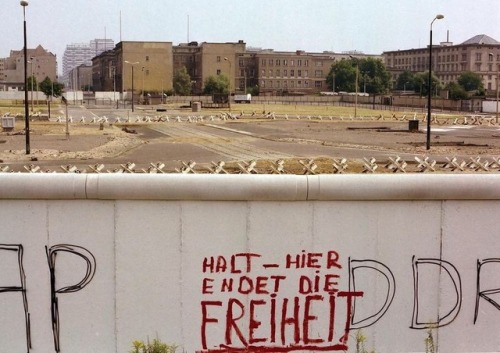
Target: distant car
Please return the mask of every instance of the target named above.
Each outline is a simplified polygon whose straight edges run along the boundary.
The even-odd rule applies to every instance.
[[[251,94],[245,94],[241,95],[235,95],[234,98],[235,103],[251,103]]]

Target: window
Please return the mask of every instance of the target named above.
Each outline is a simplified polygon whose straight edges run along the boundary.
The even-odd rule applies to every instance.
[[[264,69],[262,69],[261,73],[264,78],[266,75],[266,70]]]
[[[321,88],[322,86],[322,81],[315,81],[315,87],[317,88]]]
[[[304,85],[307,89],[309,86],[309,81],[305,80],[307,81],[304,81]]]
[[[322,67],[323,66],[323,62],[321,61],[317,61],[315,63],[317,68],[318,67]]]
[[[283,61],[283,66],[287,66],[287,61],[285,58]]]
[[[323,77],[323,71],[321,70],[315,70],[315,77]]]
[[[287,77],[288,73],[287,69],[284,69],[283,72],[283,76],[286,77]]]
[[[276,77],[279,77],[280,75],[280,70],[278,69],[276,69]]]
[[[217,75],[220,75],[221,74],[221,70],[219,68],[216,72]]]
[[[291,70],[290,71],[290,76],[293,77],[295,76],[295,73],[293,69]]]
[[[304,77],[308,77],[308,70],[304,70]]]
[[[266,59],[262,59],[261,61],[261,65],[264,66],[266,66]]]
[[[244,60],[243,59],[239,59],[239,67],[244,67]]]
[[[273,59],[269,59],[268,63],[269,61],[269,66],[273,66],[274,64]]]
[[[245,70],[243,69],[241,70],[240,71],[240,76],[246,76]]]
[[[271,68],[269,71],[269,77],[272,77],[273,75],[273,71]]]
[[[300,77],[302,76],[302,70],[297,70],[297,76]]]
[[[302,61],[303,60],[299,59],[297,61],[297,66],[302,66]]]
[[[275,63],[276,61],[276,66],[280,66],[281,62],[280,64],[280,59],[276,59]]]
[[[304,62],[304,66],[306,66],[307,68],[308,64],[308,60],[306,59]]]
[[[290,66],[294,66],[294,60],[290,60]]]
[[[476,61],[481,61],[482,59],[482,53],[476,53]]]
[[[217,56],[216,60],[217,62],[221,62],[221,57],[219,56]]]
[[[297,81],[297,87],[301,87],[302,85],[302,81],[298,80],[300,81]]]
[[[149,56],[146,56],[145,61],[148,62],[149,60]]]

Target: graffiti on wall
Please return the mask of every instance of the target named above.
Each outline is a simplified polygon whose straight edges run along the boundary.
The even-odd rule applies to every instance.
[[[390,307],[396,294],[396,278],[389,267],[376,260],[347,258],[346,265],[342,265],[339,253],[333,250],[325,252],[302,252],[298,254],[286,254],[282,261],[268,262],[261,253],[238,253],[228,256],[207,256],[202,261],[202,268],[200,315],[201,319],[200,336],[201,348],[199,352],[208,353],[320,351],[344,351],[348,349],[350,331],[374,325],[384,316]],[[460,273],[452,263],[440,259],[428,258],[418,258],[414,256],[411,260],[414,288],[412,311],[408,328],[417,330],[441,327],[451,324],[459,314],[463,298]],[[441,310],[435,322],[421,318],[421,297],[426,295],[423,290],[423,273],[436,270],[449,278],[451,290],[447,299],[447,309]],[[357,315],[357,302],[365,299],[371,290],[369,283],[363,283],[363,278],[377,276],[379,282],[385,283],[385,295],[373,312]],[[495,294],[500,293],[500,288],[481,288],[481,270],[484,265],[495,263],[500,265],[500,259],[478,260],[477,273],[477,286],[474,323],[476,323],[481,298],[500,311],[500,304],[493,299]],[[343,276],[348,276],[343,283],[349,283],[345,289],[339,287]]]
[[[51,320],[54,344],[54,349],[57,353],[61,351],[60,342],[59,294],[76,292],[81,290],[91,282],[96,270],[96,260],[93,254],[84,248],[79,246],[66,244],[61,244],[48,247],[46,247],[46,251],[50,276],[51,312]],[[22,244],[0,244],[0,254],[5,251],[8,252],[13,252],[17,254],[17,258],[18,274],[20,282],[18,286],[10,286],[0,287],[0,293],[7,292],[18,292],[22,294],[25,326],[26,350],[29,353],[32,348],[30,311],[29,313],[27,294],[27,283],[23,261],[24,249]],[[78,283],[71,285],[58,288],[56,282],[56,264],[57,254],[64,253],[76,256],[84,261],[86,269],[84,276]]]

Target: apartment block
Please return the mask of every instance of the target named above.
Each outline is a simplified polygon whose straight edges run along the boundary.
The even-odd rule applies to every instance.
[[[462,72],[467,71],[471,71],[481,75],[484,86],[487,90],[492,90],[496,89],[495,87],[497,71],[500,64],[500,42],[486,35],[482,34],[473,37],[460,44],[456,45],[448,41],[432,46],[432,70],[443,85],[456,81]],[[415,73],[429,70],[429,48],[422,48],[392,51],[388,51],[383,53],[384,60],[389,71],[392,75],[393,82],[396,82],[399,75],[405,71],[409,71]]]
[[[67,45],[63,55],[62,64],[63,73],[62,81],[69,87],[69,75],[70,71],[79,66],[84,65],[88,66],[92,65],[92,58],[100,54],[105,51],[110,50],[114,48],[114,41],[111,39],[94,39],[87,43],[75,43]]]
[[[12,50],[9,57],[0,60],[0,90],[24,90],[24,49],[20,50]],[[33,75],[38,83],[49,77],[54,82],[57,78],[57,64],[56,55],[48,51],[40,45],[33,49],[27,49],[28,63],[28,77]]]

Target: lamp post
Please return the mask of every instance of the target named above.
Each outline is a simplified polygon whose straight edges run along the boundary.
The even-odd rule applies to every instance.
[[[229,108],[231,111],[231,98],[232,84],[231,80],[232,81],[231,77],[232,77],[231,73],[232,69],[232,64],[230,60],[226,57],[223,59],[229,63],[229,99],[228,97]]]
[[[430,144],[431,122],[431,106],[432,84],[432,26],[435,20],[443,19],[445,17],[439,13],[432,21],[430,25],[430,34],[429,57],[429,62],[428,85],[428,103],[427,126],[427,130],[426,149],[429,150],[430,148]]]
[[[500,67],[500,63],[497,62],[496,82],[496,117],[495,121],[497,125],[498,124],[499,118],[499,85]],[[489,55],[493,62],[494,55],[493,53],[489,53]]]
[[[357,114],[358,96],[358,88],[359,70],[359,64],[358,59],[352,56],[350,56],[351,59],[355,61],[356,65],[355,87],[355,99],[354,116],[355,120],[357,118]]]
[[[126,61],[124,62],[131,65],[131,70],[132,88],[132,112],[134,112],[134,65],[139,64],[139,62],[132,62]]]
[[[142,70],[142,88],[141,93],[142,101],[143,105],[145,100],[144,84],[145,68],[143,65]]]
[[[24,101],[25,109],[25,125],[26,147],[26,155],[30,154],[30,143],[29,118],[28,95],[28,90],[27,84],[28,86],[27,71],[27,38],[26,19],[25,10],[28,5],[28,0],[20,0],[20,4],[23,8],[23,15],[24,45],[24,79],[25,93],[24,97],[25,97]]]
[[[31,59],[27,62],[30,63],[31,74],[30,78],[31,84],[31,88],[30,92],[31,96],[31,110],[32,114],[34,112],[33,101],[33,90],[34,84],[33,67],[33,62],[34,58],[32,57],[29,58]]]

